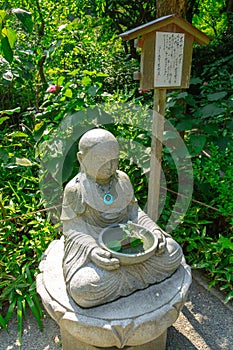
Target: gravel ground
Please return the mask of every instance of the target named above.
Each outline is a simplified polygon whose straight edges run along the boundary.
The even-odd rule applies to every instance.
[[[209,292],[206,287],[206,282],[200,275],[194,273],[194,280],[191,287],[187,301],[178,319],[168,331],[167,346],[167,350],[233,350],[233,309],[232,304],[225,306],[221,300],[223,296],[213,289]],[[27,318],[24,323],[24,329],[22,350],[61,350],[61,341],[59,328],[53,320],[44,311],[44,331],[41,333],[32,314],[28,311]],[[9,326],[9,334],[2,330],[0,332],[0,350],[18,350],[17,343],[17,324],[15,319],[12,319]]]

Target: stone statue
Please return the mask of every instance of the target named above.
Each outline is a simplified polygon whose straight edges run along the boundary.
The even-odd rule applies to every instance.
[[[79,145],[78,159],[82,170],[65,186],[61,218],[63,222],[63,231],[65,239],[65,248],[63,262],[63,271],[68,293],[79,306],[87,308],[113,301],[122,296],[126,296],[137,290],[144,289],[150,285],[158,283],[169,277],[177,270],[183,258],[183,254],[180,246],[141,210],[134,196],[133,188],[127,175],[123,172],[118,170],[119,145],[115,137],[109,132],[103,129],[92,129],[84,134],[80,140]],[[110,252],[101,248],[98,242],[99,233],[106,227],[115,223],[125,223],[129,221],[140,224],[151,231],[158,237],[158,245],[155,254],[143,262],[132,265],[121,265],[118,259],[111,257]]]

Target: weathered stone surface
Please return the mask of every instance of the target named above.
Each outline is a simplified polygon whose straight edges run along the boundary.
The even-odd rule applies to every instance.
[[[90,345],[84,343],[79,341],[74,337],[73,337],[65,330],[61,330],[63,349],[74,350],[102,350],[100,349],[107,350],[114,350],[118,349],[115,347],[111,347],[105,348],[107,347],[97,347]],[[130,350],[165,350],[166,346],[166,342],[167,332],[165,331],[161,336],[150,342],[142,345],[130,347],[127,346],[125,349]]]
[[[165,280],[171,276],[179,267],[183,258],[183,252],[178,243],[158,226],[139,206],[134,194],[133,187],[127,174],[122,171],[118,170],[119,146],[117,139],[109,131],[98,128],[87,131],[80,139],[78,157],[80,165],[80,172],[69,181],[64,190],[61,217],[63,224],[63,234],[65,238],[63,264],[64,277],[68,293],[79,306],[86,308],[99,306],[129,295],[136,291]],[[153,237],[151,245],[147,246],[145,238],[141,237],[144,251],[137,254],[127,254],[113,251],[107,246],[102,246],[100,238],[104,230],[110,230],[106,236],[112,243],[118,241],[118,249],[121,232],[128,237],[137,235],[134,225],[138,225]],[[117,235],[113,237],[114,228],[112,227],[117,224],[122,226]]]
[[[72,344],[79,343],[79,350],[88,350],[106,348],[112,348],[140,349],[144,350],[142,346],[149,345],[144,349],[150,350],[150,343],[157,340],[160,344],[159,350],[162,350],[160,336],[166,333],[167,328],[175,322],[184,303],[191,281],[191,277],[190,268],[183,262],[176,272],[169,278],[158,284],[152,285],[145,289],[137,291],[126,297],[122,297],[115,301],[87,309],[82,308],[75,303],[67,293],[63,275],[62,262],[64,251],[64,244],[63,239],[52,242],[46,251],[40,265],[40,273],[37,278],[37,290],[41,297],[44,305],[51,317],[60,325],[62,336],[64,340],[63,350],[76,350],[75,345],[68,344],[73,338]],[[154,342],[153,350],[156,350]]]

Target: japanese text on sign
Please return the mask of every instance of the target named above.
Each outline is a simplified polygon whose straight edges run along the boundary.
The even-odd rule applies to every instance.
[[[184,42],[184,33],[179,33],[157,32],[156,33],[155,58],[154,81],[154,87],[162,87],[179,86],[181,85],[182,71],[183,60]]]

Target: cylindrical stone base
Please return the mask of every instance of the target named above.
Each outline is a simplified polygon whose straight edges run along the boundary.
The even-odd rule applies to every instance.
[[[64,254],[64,240],[53,241],[45,253],[45,257],[40,266],[41,273],[37,277],[37,291],[41,296],[44,306],[53,319],[59,324],[62,338],[63,350],[115,350],[119,349],[132,350],[165,350],[166,346],[166,337],[167,329],[175,322],[184,303],[191,280],[190,268],[183,262],[174,274],[169,278],[159,283],[138,291],[128,296],[120,298],[112,302],[88,309],[84,309],[77,305],[68,294],[63,275],[62,262]]]
[[[119,348],[115,347],[96,347],[92,345],[86,344],[80,341],[79,341],[65,330],[64,331],[61,327],[62,348],[62,350],[116,350]],[[148,343],[137,346],[126,346],[122,349],[129,350],[165,350],[166,348],[167,329],[163,334],[154,340]]]

